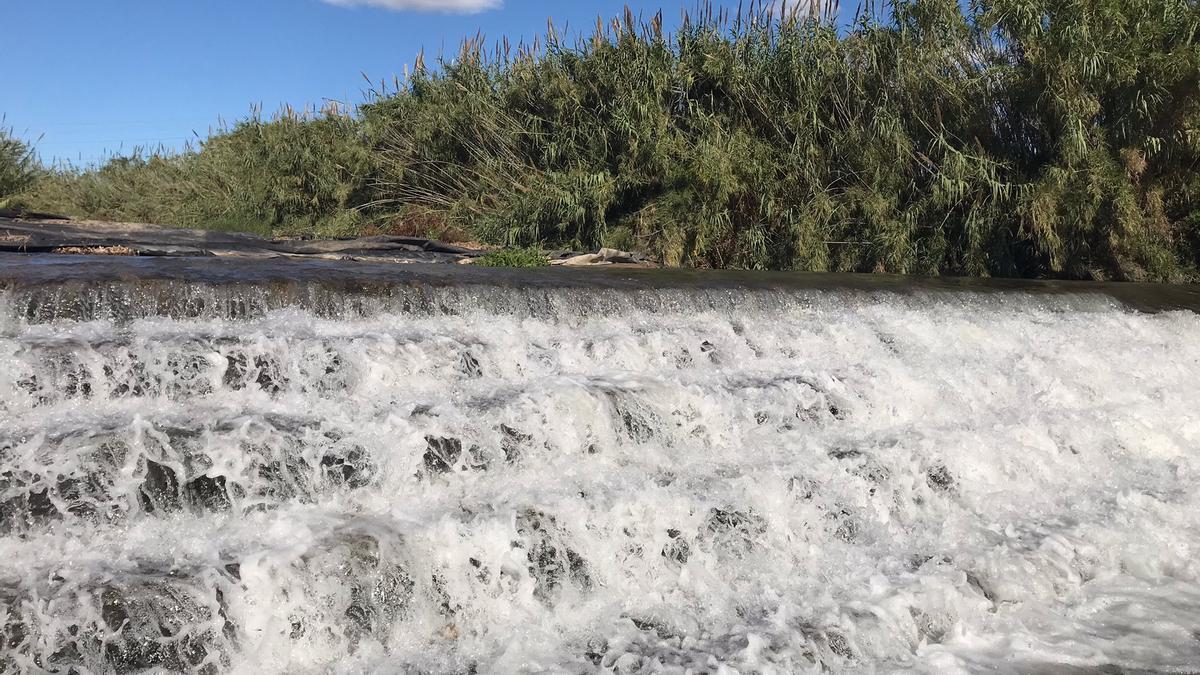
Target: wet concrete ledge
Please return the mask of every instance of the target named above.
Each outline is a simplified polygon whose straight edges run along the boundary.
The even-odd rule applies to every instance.
[[[728,290],[787,292],[814,291],[911,294],[944,292],[1023,293],[1042,295],[1104,295],[1139,311],[1200,310],[1200,285],[1181,285],[898,276],[894,275],[727,271],[680,269],[642,269],[621,266],[517,269],[486,268],[453,264],[484,253],[426,239],[384,236],[345,240],[278,240],[250,234],[93,221],[0,219],[0,287],[14,289],[46,286],[151,281],[168,281],[209,285],[316,285],[348,293],[381,291],[395,286],[485,286],[551,290],[561,288],[627,291],[662,289]],[[106,252],[118,255],[57,255],[64,251]]]
[[[400,286],[518,288],[530,290],[587,289],[634,292],[661,289],[665,290],[798,292],[889,293],[903,295],[958,293],[1104,296],[1140,311],[1200,310],[1200,285],[1186,285],[911,277],[894,275],[613,268],[609,267],[516,269],[437,264],[404,264],[283,257],[256,259],[230,257],[184,258],[86,256],[43,254],[0,254],[0,289],[19,290],[41,287],[162,281],[215,286],[317,286],[341,292],[372,294]]]

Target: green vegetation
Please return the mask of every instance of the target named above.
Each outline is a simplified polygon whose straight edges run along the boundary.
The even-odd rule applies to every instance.
[[[433,69],[418,61],[411,76],[355,110],[244,121],[185,153],[114,159],[96,170],[51,172],[26,192],[37,209],[108,218],[313,234],[454,229],[483,241],[511,246],[632,248],[687,266],[1178,281],[1197,278],[1200,256],[1200,4],[1195,0],[978,0],[897,0],[863,7],[850,27],[796,18],[779,19],[758,8],[734,17],[707,7],[669,35],[656,17],[600,23],[591,37],[569,42],[550,31],[540,46],[486,48],[476,39]]]
[[[0,209],[13,206],[17,195],[25,192],[31,188],[39,176],[39,169],[30,146],[14,136],[11,130],[0,127]]]
[[[113,158],[95,170],[62,169],[49,174],[33,191],[32,198],[40,209],[104,219],[167,224],[265,233],[337,235],[352,234],[364,225],[355,207],[371,199],[367,187],[373,173],[371,154],[361,139],[359,122],[333,108],[318,115],[303,115],[289,110],[266,122],[257,115],[216,133],[197,150],[174,154],[137,151],[130,156]]]
[[[549,266],[549,261],[545,253],[537,248],[509,248],[488,253],[476,259],[475,264],[479,266],[492,267],[517,267],[524,268]]]

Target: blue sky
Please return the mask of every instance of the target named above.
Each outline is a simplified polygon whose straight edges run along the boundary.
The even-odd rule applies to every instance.
[[[327,99],[358,102],[366,85],[362,72],[377,82],[403,70],[423,47],[429,55],[453,51],[463,37],[481,31],[490,39],[530,39],[543,33],[547,18],[581,31],[592,27],[597,15],[618,16],[626,3],[622,0],[569,0],[551,3],[523,0],[103,0],[0,0],[0,16],[10,35],[31,36],[6,45],[5,65],[0,71],[0,113],[19,136],[35,141],[43,159],[90,163],[112,152],[127,152],[135,146],[180,146],[195,133],[202,136],[220,119],[235,120],[246,115],[254,103],[271,113],[285,103],[300,107]],[[678,20],[681,9],[695,7],[694,0],[629,1],[634,11],[650,14],[662,7],[669,25]]]

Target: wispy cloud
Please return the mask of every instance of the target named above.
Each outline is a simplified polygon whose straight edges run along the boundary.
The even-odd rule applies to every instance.
[[[491,9],[499,8],[502,4],[502,0],[321,0],[328,4],[347,7],[356,6],[369,6],[395,11],[437,12],[450,13],[475,13]]]

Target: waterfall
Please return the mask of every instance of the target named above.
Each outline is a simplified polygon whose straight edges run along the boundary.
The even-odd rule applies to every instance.
[[[1192,310],[1143,311],[1103,293],[1047,293],[1026,289],[800,286],[754,277],[643,283],[654,277],[538,272],[404,272],[401,279],[340,268],[189,262],[205,274],[160,273],[166,262],[44,263],[30,257],[0,266],[0,410],[0,672],[594,672],[806,672],[810,671],[1057,672],[1105,667],[1179,672],[1200,670],[1200,317]]]

